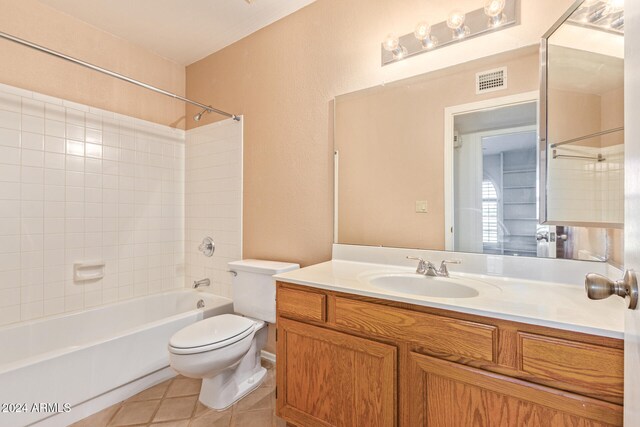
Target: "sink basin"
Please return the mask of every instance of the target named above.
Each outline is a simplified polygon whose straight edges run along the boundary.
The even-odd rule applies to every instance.
[[[467,278],[459,277],[435,277],[412,273],[381,273],[364,276],[362,279],[372,286],[379,289],[389,291],[415,295],[439,298],[471,298],[479,296],[481,291],[488,287],[493,288],[493,286],[483,282]]]

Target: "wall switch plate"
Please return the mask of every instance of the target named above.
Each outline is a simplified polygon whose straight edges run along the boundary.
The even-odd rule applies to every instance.
[[[415,212],[418,213],[427,213],[428,211],[428,204],[426,200],[422,201],[420,200],[415,202]]]

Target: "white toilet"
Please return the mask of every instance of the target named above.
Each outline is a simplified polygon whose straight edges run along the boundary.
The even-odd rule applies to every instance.
[[[230,262],[228,266],[233,274],[232,287],[234,310],[236,314],[223,314],[199,321],[182,329],[172,336],[169,343],[170,363],[173,369],[186,377],[203,379],[199,399],[205,405],[213,409],[222,410],[228,407],[260,385],[266,373],[266,369],[261,366],[261,351],[267,340],[267,323],[274,323],[276,314],[275,287],[274,275],[299,268],[298,264],[248,259],[240,261]]]

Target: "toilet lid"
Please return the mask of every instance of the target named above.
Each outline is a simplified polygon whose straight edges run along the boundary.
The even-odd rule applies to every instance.
[[[169,345],[174,348],[179,349],[194,349],[218,343],[228,345],[240,340],[252,332],[255,325],[255,322],[247,318],[231,314],[223,314],[199,321],[184,328],[173,335],[170,340]]]

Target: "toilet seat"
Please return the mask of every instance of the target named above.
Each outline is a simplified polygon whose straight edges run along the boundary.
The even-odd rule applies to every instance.
[[[169,344],[169,351],[174,354],[193,354],[205,352],[221,348],[235,343],[253,334],[256,329],[257,323],[249,318],[231,314],[223,314],[199,321],[192,324],[175,333],[171,338]]]

